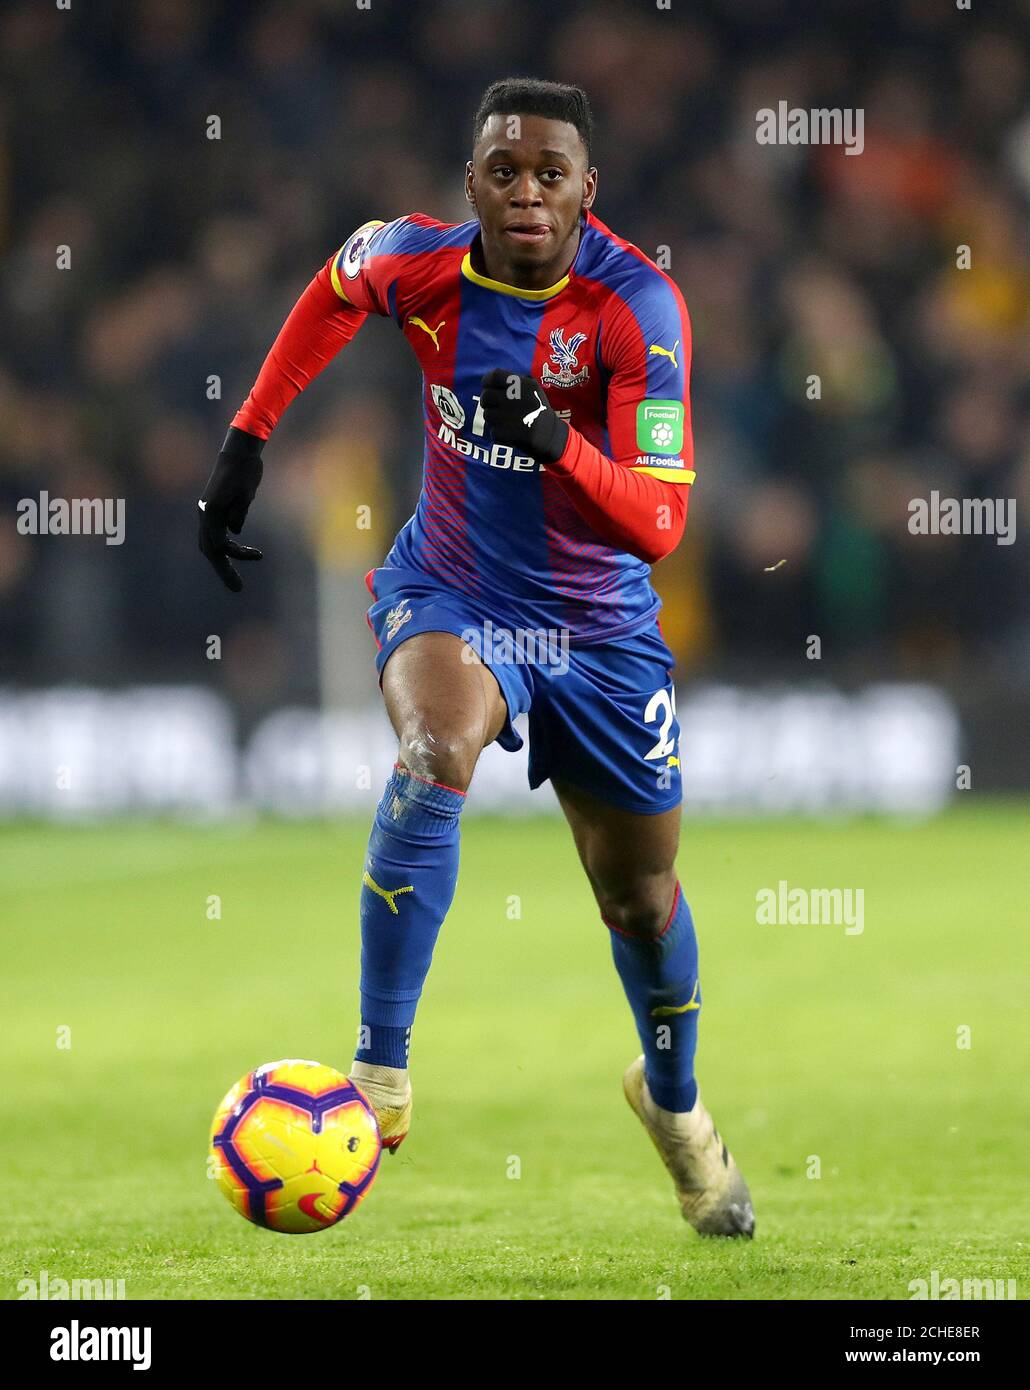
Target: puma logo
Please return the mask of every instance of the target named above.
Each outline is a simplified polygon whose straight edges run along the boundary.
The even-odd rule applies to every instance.
[[[445,325],[446,321],[442,321],[437,325],[435,329],[430,328],[422,318],[417,316],[413,316],[408,318],[408,322],[422,329],[432,340],[438,352],[441,348],[438,339],[438,334]]]
[[[399,894],[413,891],[413,885],[404,886],[391,890],[381,888],[374,880],[368,871],[364,871],[362,883],[369,888],[379,896],[383,898],[394,915],[399,915],[399,911],[393,899]]]
[[[649,350],[649,354],[654,355],[662,355],[668,357],[674,367],[678,367],[675,355],[680,340],[676,340],[671,351],[657,344],[650,345]]]
[[[538,407],[523,417],[523,424],[527,427],[531,426],[540,413],[547,409],[547,402],[541,401],[538,393],[534,391],[534,397],[539,403]]]
[[[655,1018],[666,1017],[700,1009],[701,1005],[697,998],[699,983],[699,978],[696,982],[690,1001],[681,1006],[660,1006],[652,1010],[650,1016]]]

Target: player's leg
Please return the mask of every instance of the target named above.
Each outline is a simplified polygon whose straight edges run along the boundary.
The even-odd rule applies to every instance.
[[[746,1184],[701,1100],[693,1070],[701,1003],[697,943],[691,913],[674,868],[681,822],[679,805],[652,815],[631,812],[601,800],[568,781],[552,779],[604,922],[610,930],[614,960],[633,1013],[644,1055],[629,1067],[623,1082],[628,1100],[645,1126],[672,1177],[684,1217],[703,1234],[753,1235],[754,1215]]]
[[[690,1111],[696,1099],[694,1064],[700,1003],[697,942],[689,906],[676,877],[675,860],[679,841],[681,810],[679,805],[653,815],[634,814],[591,795],[575,785],[558,780],[554,787],[571,828],[581,861],[610,934],[614,961],[632,1010],[644,1052],[648,1085],[659,1106],[670,1111]]]
[[[428,630],[403,641],[390,655],[381,674],[385,704],[398,739],[398,758],[377,810],[369,841],[361,894],[361,1025],[352,1076],[375,1106],[386,1148],[395,1149],[407,1132],[411,1109],[407,1067],[409,1034],[439,931],[452,900],[458,872],[460,812],[481,750],[498,736],[508,717],[507,705],[493,676],[458,635]]]

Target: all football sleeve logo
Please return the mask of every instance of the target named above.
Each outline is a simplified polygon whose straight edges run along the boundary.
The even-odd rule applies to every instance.
[[[671,400],[644,400],[639,403],[637,410],[637,447],[647,454],[677,455],[682,452],[684,428],[684,407],[682,402]]]

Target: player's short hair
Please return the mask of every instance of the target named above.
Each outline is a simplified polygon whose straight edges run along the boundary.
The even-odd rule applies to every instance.
[[[512,77],[494,82],[484,93],[474,119],[473,143],[478,139],[489,117],[494,114],[534,115],[567,122],[575,127],[584,143],[589,164],[593,129],[592,111],[585,92],[577,86],[533,78]]]

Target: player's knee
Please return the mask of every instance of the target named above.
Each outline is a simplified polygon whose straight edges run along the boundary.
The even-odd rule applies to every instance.
[[[398,762],[416,775],[464,792],[469,786],[482,745],[480,730],[466,727],[450,727],[443,723],[419,719],[401,732]]]
[[[675,875],[670,870],[669,874],[643,876],[612,885],[608,888],[600,887],[597,894],[602,917],[610,927],[628,935],[646,938],[658,938],[667,927],[675,889]]]

